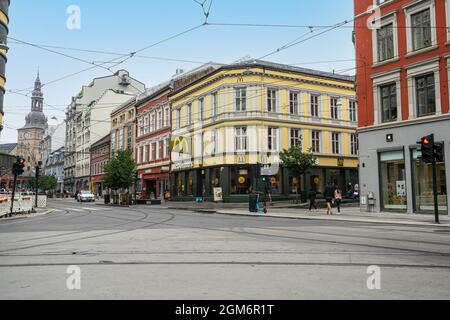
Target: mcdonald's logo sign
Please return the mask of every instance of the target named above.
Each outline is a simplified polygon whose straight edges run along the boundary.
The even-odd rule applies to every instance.
[[[190,146],[189,139],[187,139],[184,137],[177,137],[172,140],[171,139],[171,144],[170,146],[171,152],[177,152],[183,154],[189,154],[190,152]]]

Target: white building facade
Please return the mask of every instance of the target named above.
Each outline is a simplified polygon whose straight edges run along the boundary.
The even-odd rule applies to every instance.
[[[72,102],[68,107],[66,111],[65,158],[64,170],[65,172],[65,185],[68,192],[75,192],[82,189],[89,189],[90,161],[90,155],[89,150],[92,145],[110,132],[111,126],[110,113],[114,108],[141,93],[145,91],[145,85],[137,80],[130,77],[128,72],[124,70],[120,70],[113,75],[94,79],[88,86],[84,86],[78,95],[72,98]]]

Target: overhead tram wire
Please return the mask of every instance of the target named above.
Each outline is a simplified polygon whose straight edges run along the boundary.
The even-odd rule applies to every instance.
[[[71,56],[72,59],[78,60],[82,62],[87,63],[93,65],[89,68],[83,69],[75,73],[70,74],[51,81],[43,84],[43,86],[64,80],[75,75],[91,70],[98,68],[102,68],[114,73],[111,69],[116,67],[120,64],[122,64],[131,59],[135,57],[136,54],[144,51],[161,44],[186,34],[198,29],[206,25],[206,23],[202,23],[202,24],[195,26],[183,31],[164,39],[151,44],[142,48],[138,50],[115,58],[104,63],[98,64],[94,64],[86,60]],[[50,50],[44,47],[37,46],[37,48],[51,52],[55,50]],[[111,66],[107,68],[103,66],[111,63],[115,63]],[[59,54],[69,56],[63,53],[57,52],[53,52]],[[25,41],[21,41],[25,44],[32,45]],[[26,89],[22,89],[14,92],[21,91],[26,91]],[[10,39],[17,40],[17,39],[10,37]]]

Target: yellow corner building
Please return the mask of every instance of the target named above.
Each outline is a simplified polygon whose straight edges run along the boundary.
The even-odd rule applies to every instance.
[[[173,200],[190,200],[197,196],[207,200],[222,200],[226,202],[248,202],[248,193],[261,189],[258,164],[269,169],[268,185],[273,199],[288,199],[294,194],[314,189],[322,193],[327,183],[338,185],[345,193],[349,184],[358,184],[358,145],[356,133],[357,123],[357,110],[353,77],[339,75],[258,60],[250,60],[220,67],[192,83],[173,91],[170,97],[172,117],[172,188]],[[316,166],[299,181],[284,168],[279,157],[280,151],[290,148],[291,144],[300,144],[305,151],[311,150],[317,157]]]

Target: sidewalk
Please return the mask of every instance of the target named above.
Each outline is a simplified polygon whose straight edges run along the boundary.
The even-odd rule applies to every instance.
[[[352,205],[344,206],[341,211],[342,214],[338,215],[335,207],[332,216],[326,216],[326,209],[320,208],[318,210],[310,212],[305,208],[305,204],[295,205],[285,202],[276,203],[268,208],[268,214],[258,213],[251,213],[248,209],[248,204],[244,203],[240,204],[214,203],[203,203],[199,204],[193,203],[172,203],[170,202],[162,205],[170,209],[185,210],[194,211],[202,213],[209,213],[244,216],[261,217],[285,218],[292,219],[315,220],[342,221],[384,224],[425,226],[442,227],[450,228],[450,217],[447,215],[440,215],[440,224],[434,223],[434,215],[430,214],[411,214],[389,213],[385,212],[379,213],[375,213],[361,212],[359,207]]]
[[[35,213],[25,214],[13,214],[13,216],[11,217],[0,217],[0,221],[4,221],[15,220],[19,219],[30,218],[46,215],[51,213],[55,210],[54,209],[50,209],[36,208],[35,210],[36,212]]]

